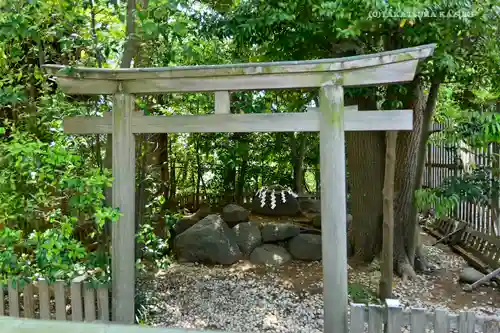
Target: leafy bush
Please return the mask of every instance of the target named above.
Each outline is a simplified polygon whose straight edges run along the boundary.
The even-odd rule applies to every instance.
[[[1,279],[14,278],[32,278],[41,277],[51,280],[71,277],[96,268],[101,272],[107,272],[107,261],[90,252],[75,235],[75,228],[81,224],[91,222],[93,231],[90,235],[91,240],[96,241],[106,221],[116,221],[119,215],[118,211],[105,206],[103,191],[112,184],[109,171],[102,172],[81,158],[74,141],[67,140],[65,135],[58,131],[54,131],[51,142],[42,142],[34,135],[11,126],[12,131],[8,140],[0,141],[0,221],[2,221],[0,233],[0,257]]]

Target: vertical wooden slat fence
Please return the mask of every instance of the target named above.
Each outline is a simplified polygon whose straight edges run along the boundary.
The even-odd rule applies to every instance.
[[[460,159],[458,153],[460,149],[458,143],[441,146],[428,143],[427,150],[423,184],[426,188],[436,188],[440,186],[446,178],[462,176],[467,172],[464,168],[463,164]],[[494,216],[492,209],[493,201],[499,199],[489,198],[490,204],[486,205],[478,202],[465,200],[460,201],[459,205],[450,213],[450,217],[454,219],[467,222],[470,227],[475,230],[488,235],[500,236],[500,232],[497,219]],[[476,166],[485,167],[493,169],[498,163],[494,144],[490,144],[485,150],[477,149],[470,150]]]
[[[421,333],[427,332],[442,333],[456,332],[461,333],[470,333],[481,332],[488,333],[500,333],[500,317],[492,316],[483,316],[477,315],[472,311],[462,311],[458,313],[451,313],[444,309],[437,309],[433,312],[429,312],[421,308],[417,308],[403,309],[397,300],[387,300],[386,306],[357,304],[351,304],[350,309],[349,332],[354,333],[398,333],[402,332]]]
[[[397,300],[387,300],[386,306],[379,305],[351,304],[348,320],[348,333],[399,333],[403,332],[420,333],[432,332],[437,333],[448,333],[452,332],[465,333],[500,333],[500,317],[476,315],[473,311],[462,311],[458,313],[450,313],[444,309],[437,309],[433,312],[428,312],[424,309],[420,308],[403,309]],[[98,323],[88,324],[88,323],[40,320],[36,321],[5,317],[0,317],[0,332],[19,333],[37,333],[70,332],[89,333],[93,332],[108,333],[122,331],[133,333],[179,333],[210,332],[214,333],[217,331],[181,329],[183,328],[167,328],[135,326],[106,325]]]
[[[19,289],[19,282],[13,283],[11,280],[8,285],[0,285],[0,316],[20,317],[24,318],[48,320],[53,319],[60,321],[81,321],[92,322],[97,321],[108,322],[110,318],[109,291],[106,286],[100,286],[94,289],[89,282],[84,282],[82,278],[76,278],[68,285],[63,281],[57,281],[51,284],[44,280],[39,280],[34,283],[25,283],[23,287]]]

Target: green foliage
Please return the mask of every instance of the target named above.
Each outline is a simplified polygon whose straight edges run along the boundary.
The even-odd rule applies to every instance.
[[[31,1],[0,1],[0,181],[1,261],[3,277],[31,278],[41,276],[48,278],[67,278],[91,269],[97,280],[107,280],[109,272],[109,259],[106,246],[92,252],[87,245],[106,243],[105,226],[118,218],[118,211],[104,205],[104,190],[111,185],[110,172],[104,168],[105,136],[66,136],[61,131],[62,117],[77,115],[100,115],[111,110],[109,97],[63,96],[39,69],[43,63],[57,63],[71,66],[116,67],[126,38],[124,28],[125,6],[102,0],[76,2],[67,0]],[[345,2],[310,0],[278,1],[244,1],[210,0],[199,2],[150,0],[146,9],[138,0],[136,34],[139,46],[133,67],[211,64],[254,61],[318,59],[361,54],[437,42],[436,54],[418,70],[427,84],[438,74],[456,83],[441,88],[436,120],[447,124],[447,129],[432,139],[449,145],[459,139],[473,147],[485,147],[499,139],[499,120],[490,103],[498,98],[498,88],[499,35],[495,7],[499,1],[355,1]],[[177,218],[175,200],[179,195],[199,193],[211,199],[226,193],[233,195],[254,192],[258,187],[277,184],[295,188],[295,172],[298,166],[303,168],[309,190],[314,191],[319,178],[319,142],[317,133],[208,133],[200,134],[142,135],[137,151],[138,235],[139,268],[150,262],[162,267],[168,263],[168,231]],[[316,91],[252,91],[231,93],[232,113],[300,112],[317,100]],[[488,189],[485,174],[476,169],[468,178],[451,181],[443,188],[416,194],[420,206],[438,205],[443,214],[464,198],[484,199],[494,188]],[[214,94],[171,94],[139,97],[137,107],[147,114],[208,114],[213,112]],[[378,106],[402,108],[410,91],[407,86],[397,86],[389,99],[386,89],[348,89],[346,97],[357,99],[374,95]],[[164,223],[165,235],[156,230],[160,223]],[[91,231],[82,234],[84,226]]]
[[[154,227],[149,224],[143,224],[140,229],[136,236],[136,240],[140,247],[141,255],[141,259],[149,263],[153,263],[155,267],[162,268],[166,268],[170,263],[169,259],[167,255],[169,249],[167,240],[157,236],[154,232]],[[173,226],[176,220],[178,219],[174,218],[169,220],[169,227]],[[146,267],[138,262],[138,267],[142,269]]]
[[[79,156],[78,147],[63,134],[56,131],[52,134],[53,141],[46,143],[39,140],[32,134],[18,130],[16,126],[9,126],[12,130],[8,141],[0,141],[0,219],[3,223],[0,232],[0,254],[1,279],[12,278],[29,278],[42,277],[49,280],[69,278],[98,267],[103,272],[107,271],[106,262],[97,262],[94,254],[90,254],[74,233],[74,229],[80,224],[89,221],[93,224],[93,232],[85,242],[96,240],[106,221],[116,221],[119,215],[117,211],[104,205],[103,189],[111,185],[111,179],[108,171],[102,173]]]
[[[371,304],[376,304],[380,302],[376,294],[371,290],[365,286],[358,283],[349,283],[348,288],[348,293],[354,303]]]
[[[435,121],[444,126],[443,130],[431,136],[430,143],[443,147],[455,153],[456,160],[460,160],[460,156],[472,154],[472,158],[479,158],[486,162],[500,158],[492,152],[492,146],[500,143],[500,115],[496,109],[496,104],[500,94],[487,86],[476,89],[467,84],[454,83],[443,87],[440,92]],[[426,210],[433,207],[438,217],[448,215],[462,201],[471,201],[486,206],[490,206],[490,200],[500,193],[500,181],[497,176],[500,170],[493,168],[494,164],[476,165],[472,163],[470,172],[458,172],[456,176],[449,177],[437,188],[416,191],[416,204],[419,209]]]

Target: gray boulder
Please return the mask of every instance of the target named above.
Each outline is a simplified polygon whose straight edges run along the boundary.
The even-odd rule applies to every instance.
[[[242,254],[238,246],[235,234],[221,218],[219,215],[213,214],[206,217],[176,237],[174,243],[174,252],[181,261],[188,262],[200,262],[230,265],[242,258]]]
[[[307,234],[300,234],[289,241],[288,247],[289,251],[294,258],[301,260],[313,261],[317,260],[321,260],[322,256],[322,248],[321,235]]]
[[[485,276],[485,275],[472,267],[465,267],[459,276],[459,281],[462,282],[466,283],[471,284],[475,282]]]
[[[238,224],[233,228],[236,238],[237,243],[239,247],[243,254],[247,256],[258,246],[262,244],[262,238],[260,229],[258,223],[254,222],[244,222]]]
[[[291,223],[267,223],[262,228],[262,238],[264,243],[275,242],[286,240],[293,237],[297,236],[300,232],[300,227]]]
[[[250,215],[250,211],[236,204],[228,204],[223,208],[222,215],[221,215],[223,220],[228,224],[228,226],[232,227],[238,224],[239,223],[248,221],[249,215]]]
[[[292,257],[288,251],[284,248],[280,246],[272,244],[263,244],[253,250],[250,256],[250,262],[254,264],[260,264],[276,266],[282,265],[290,261]]]

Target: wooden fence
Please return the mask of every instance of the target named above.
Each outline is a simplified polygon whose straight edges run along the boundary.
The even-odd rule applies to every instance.
[[[185,194],[180,194],[175,197],[176,202],[178,207],[183,208],[190,208],[195,210],[197,209],[196,202],[200,203],[204,202],[208,202],[213,207],[218,207],[222,208],[226,204],[231,203],[236,201],[234,197],[228,197],[223,195],[217,194],[201,194],[197,196],[196,194],[184,193]],[[242,195],[240,203],[245,206],[250,205],[255,194],[256,193],[247,193]],[[306,198],[315,200],[319,199],[320,195],[315,193],[309,193],[307,194],[299,195],[299,198]],[[198,201],[196,200],[198,197]]]
[[[451,332],[466,333],[482,332],[487,333],[500,333],[500,318],[489,316],[479,316],[471,311],[452,314],[445,310],[438,309],[431,313],[421,309],[415,308],[406,310],[402,308],[396,300],[388,300],[386,306],[377,305],[351,304],[348,321],[349,333],[399,333],[404,332],[425,333],[429,330],[435,333],[447,333]],[[17,318],[0,317],[0,332],[19,333],[39,333],[70,332],[89,333],[94,332],[107,333],[123,331],[131,333],[174,333],[215,332],[215,331],[180,329],[182,328],[156,328],[140,326],[125,326],[94,323],[81,324],[73,322],[38,320],[40,321],[24,320]]]
[[[472,149],[468,154],[460,156],[460,152],[459,143],[443,146],[428,144],[427,151],[423,183],[425,187],[435,188],[440,186],[446,178],[454,176],[456,177],[461,176],[468,172],[467,168],[477,166],[486,167],[492,169],[499,169],[498,145],[491,144],[488,148],[483,151],[478,149]],[[487,235],[491,235],[500,236],[500,221],[499,217],[500,211],[498,210],[499,198],[490,197],[487,204],[471,201],[462,200],[456,209],[451,212],[450,217],[457,220],[466,222],[472,229]],[[469,161],[463,161],[464,158]]]
[[[99,320],[104,322],[108,322],[110,318],[110,301],[108,288],[104,286],[96,288],[93,288],[89,282],[84,282],[82,278],[76,278],[68,284],[63,281],[57,281],[51,284],[44,280],[39,280],[33,283],[26,283],[20,288],[20,282],[13,284],[11,280],[7,285],[0,285],[0,316],[7,315],[11,317],[18,317],[49,320],[54,319],[62,321],[70,320],[73,321],[94,321]],[[1,328],[0,332],[5,332]]]
[[[489,268],[495,269],[500,267],[500,237],[483,233],[474,229],[473,227],[464,222],[457,223],[449,219],[442,219],[437,221],[432,230],[438,232],[438,237],[443,237],[447,235],[452,235],[449,240],[452,245],[460,252],[464,250],[468,253],[461,253],[466,256],[471,254],[475,265],[483,266],[479,269],[489,271]]]

